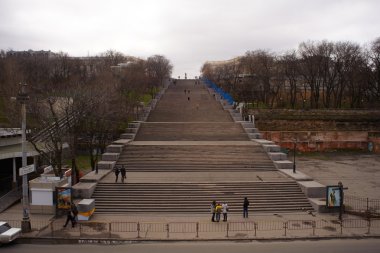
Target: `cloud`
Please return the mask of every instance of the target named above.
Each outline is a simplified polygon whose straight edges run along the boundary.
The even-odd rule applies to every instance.
[[[190,75],[198,75],[201,65],[207,60],[223,60],[244,54],[247,50],[268,49],[276,52],[294,48],[302,41],[311,40],[349,40],[360,43],[368,42],[379,36],[380,18],[377,13],[380,8],[380,1],[372,0],[320,0],[312,1],[290,0],[232,0],[162,0],[158,1],[150,0],[128,1],[110,0],[106,1],[94,0],[49,0],[0,0],[0,49],[28,50],[26,49],[64,51],[75,56],[99,53],[111,48],[131,55],[146,57],[155,54],[164,54],[174,63],[174,76],[183,75],[185,71]]]

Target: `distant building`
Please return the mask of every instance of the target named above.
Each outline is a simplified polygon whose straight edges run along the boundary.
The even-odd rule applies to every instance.
[[[59,55],[55,53],[49,50],[49,51],[40,50],[40,51],[29,50],[25,51],[15,51],[11,50],[6,53],[7,57],[36,57],[45,58],[49,59],[54,58],[58,56]]]

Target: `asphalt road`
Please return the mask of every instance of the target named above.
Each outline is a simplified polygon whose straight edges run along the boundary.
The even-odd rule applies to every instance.
[[[262,253],[269,252],[294,253],[312,253],[317,252],[330,253],[376,253],[380,252],[380,239],[353,239],[337,240],[304,241],[274,242],[194,242],[148,243],[150,242],[116,245],[97,245],[91,244],[59,245],[17,244],[0,246],[0,252],[14,253],[18,252],[27,253],[29,252],[48,253],[52,252],[57,253],[78,252],[85,253],[123,252],[132,253],[188,253],[192,252],[223,253],[246,253],[258,252]]]

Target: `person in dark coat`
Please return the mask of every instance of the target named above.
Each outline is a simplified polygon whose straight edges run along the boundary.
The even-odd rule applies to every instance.
[[[247,197],[244,198],[243,207],[243,216],[244,218],[248,218],[248,207],[250,203],[249,202],[247,198]]]
[[[214,200],[211,205],[210,208],[211,214],[212,212],[212,217],[211,221],[213,222],[215,221],[216,209],[215,210],[216,206],[216,201]]]
[[[70,221],[72,225],[72,227],[76,227],[75,226],[77,222],[76,220],[77,220],[78,211],[76,206],[74,205],[76,204],[71,204],[70,210],[69,208],[67,211],[67,218],[65,223],[63,227],[66,227],[69,222]]]
[[[114,168],[115,178],[115,182],[119,181],[118,180],[118,176],[120,172],[119,168],[117,167]]]
[[[126,178],[126,170],[123,164],[121,168],[120,167],[121,179],[122,183],[124,183],[124,181]]]

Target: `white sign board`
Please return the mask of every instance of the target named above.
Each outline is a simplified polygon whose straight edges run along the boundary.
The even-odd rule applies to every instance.
[[[35,167],[34,164],[32,165],[28,165],[24,167],[21,167],[19,170],[19,175],[21,176],[27,174],[28,174],[35,171]]]

